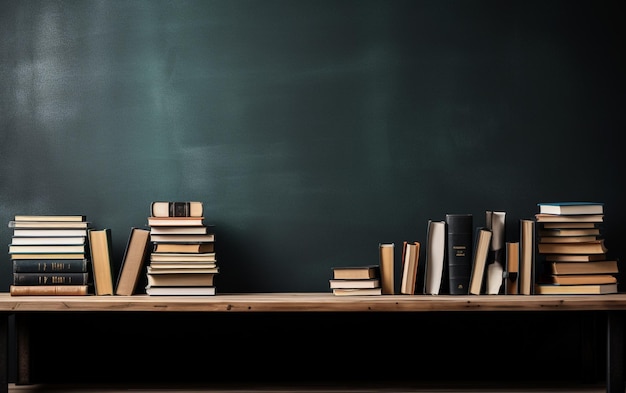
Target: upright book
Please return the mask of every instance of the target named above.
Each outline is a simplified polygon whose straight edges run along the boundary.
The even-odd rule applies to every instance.
[[[89,240],[91,255],[93,275],[94,287],[96,295],[114,295],[112,268],[112,244],[111,231],[108,227],[104,229],[91,229],[89,232]]]
[[[519,293],[522,295],[533,295],[534,281],[535,245],[535,223],[534,219],[524,218],[519,219],[520,227],[520,241],[519,276]]]
[[[448,213],[445,217],[447,236],[447,265],[449,288],[450,294],[467,294],[472,272],[472,264],[474,236],[473,214],[464,214]]]
[[[486,281],[485,286],[485,290],[486,294],[499,294],[503,292],[504,282],[506,247],[506,211],[497,211],[487,210],[485,214],[486,226],[492,233],[491,241],[487,261],[485,276]]]
[[[410,242],[406,241],[403,242],[402,263],[402,276],[400,290],[400,294],[407,294],[411,295],[415,294],[415,287],[417,279],[417,275],[420,249],[420,242]]]
[[[129,296],[134,294],[137,287],[147,259],[150,248],[150,231],[144,228],[132,227],[125,250],[117,280],[115,290],[115,295],[120,295]]]
[[[379,243],[379,257],[382,293],[384,295],[388,294],[390,295],[394,294],[395,290],[394,276],[395,272],[394,268],[395,250],[395,243]]]
[[[506,260],[505,283],[505,294],[514,295],[519,294],[518,284],[519,272],[519,241],[510,241],[506,243]]]
[[[428,220],[427,231],[425,265],[424,294],[437,295],[440,293],[443,277],[446,248],[446,221]]]
[[[477,295],[481,294],[485,275],[485,267],[487,263],[492,235],[492,231],[485,227],[478,227],[476,230],[472,264],[472,268],[471,273],[468,293],[471,294]]]

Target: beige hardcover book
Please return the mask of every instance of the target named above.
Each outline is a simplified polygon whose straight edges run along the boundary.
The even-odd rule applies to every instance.
[[[395,293],[394,282],[394,259],[395,243],[379,243],[379,255],[380,269],[382,292],[383,295],[387,294],[391,295]]]

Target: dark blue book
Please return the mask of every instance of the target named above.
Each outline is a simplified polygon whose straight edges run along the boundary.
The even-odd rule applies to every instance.
[[[474,241],[474,232],[473,215],[468,213],[460,214],[452,214],[450,213],[445,215],[446,229],[446,255],[448,275],[449,291],[450,294],[468,294],[470,279],[472,271],[472,264]]]

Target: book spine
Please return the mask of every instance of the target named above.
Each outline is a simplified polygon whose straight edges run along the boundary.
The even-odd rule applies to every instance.
[[[44,272],[88,272],[87,259],[54,260],[44,259],[43,260],[37,259],[22,259],[18,260],[12,260],[13,268],[13,273],[18,273],[27,272],[31,273]]]
[[[449,290],[450,294],[468,294],[472,266],[473,244],[474,231],[473,222],[473,216],[470,214],[446,214],[445,218],[447,226],[447,258]]]
[[[88,273],[65,273],[13,273],[13,285],[19,286],[22,285],[88,285]]]
[[[51,296],[55,295],[60,296],[84,296],[88,294],[88,285],[24,285],[20,286],[14,285],[10,285],[10,296]]]

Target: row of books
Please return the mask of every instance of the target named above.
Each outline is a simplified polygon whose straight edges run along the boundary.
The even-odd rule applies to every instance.
[[[506,240],[506,211],[485,210],[484,224],[476,225],[472,214],[446,214],[445,220],[429,220],[424,253],[424,289],[416,289],[420,250],[420,242],[403,242],[400,294],[458,294],[487,295],[574,294],[597,294],[618,292],[618,260],[608,258],[601,227],[604,217],[603,203],[593,202],[559,202],[555,203],[538,203],[539,211],[533,218],[521,218],[518,223],[519,235],[517,239]],[[330,280],[330,288],[335,295],[364,295],[395,294],[393,281],[394,263],[393,243],[379,244],[379,264],[375,270],[370,265],[333,268],[333,276]]]

